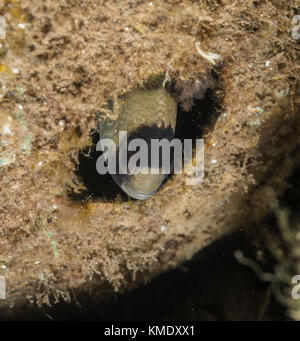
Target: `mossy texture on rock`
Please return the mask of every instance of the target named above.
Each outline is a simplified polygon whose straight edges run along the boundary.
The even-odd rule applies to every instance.
[[[269,203],[287,186],[284,180],[294,168],[292,156],[299,141],[299,81],[299,45],[290,35],[296,1],[215,1],[151,1],[136,2],[91,0],[81,1],[24,0],[20,1],[5,1],[0,12],[8,21],[8,37],[17,34],[16,43],[0,56],[0,109],[12,116],[11,135],[4,135],[1,127],[0,155],[10,155],[12,162],[0,166],[0,261],[5,267],[0,272],[7,280],[7,300],[0,303],[4,310],[23,303],[52,304],[59,299],[72,300],[82,291],[93,291],[95,298],[104,297],[115,291],[129,289],[144,282],[192,257],[195,252],[233,229],[259,221],[270,209]],[[184,176],[176,175],[152,198],[144,202],[132,202],[96,200],[75,201],[68,194],[68,186],[80,192],[83,186],[76,178],[74,170],[79,151],[91,143],[90,132],[97,128],[96,112],[111,100],[143,84],[153,75],[163,74],[166,80],[175,79],[181,102],[188,109],[201,91],[201,82],[212,68],[219,75],[215,90],[221,109],[213,128],[205,131],[205,178],[201,186],[184,186]],[[220,55],[217,66],[201,55],[196,47],[199,41],[202,51]],[[273,189],[272,196],[259,188],[264,181]],[[18,24],[24,22],[27,28],[20,33]]]

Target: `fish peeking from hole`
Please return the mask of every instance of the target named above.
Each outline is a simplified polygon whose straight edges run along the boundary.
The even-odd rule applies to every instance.
[[[174,161],[171,155],[165,164],[160,149],[153,151],[151,144],[153,140],[160,141],[164,140],[169,142],[174,139],[177,113],[177,104],[168,90],[163,87],[152,89],[145,89],[139,88],[131,91],[114,102],[111,101],[104,110],[99,112],[98,122],[100,139],[97,145],[97,150],[103,152],[96,165],[98,173],[103,174],[107,171],[110,173],[113,179],[121,188],[129,196],[136,199],[143,200],[150,198],[156,193],[172,170]]]

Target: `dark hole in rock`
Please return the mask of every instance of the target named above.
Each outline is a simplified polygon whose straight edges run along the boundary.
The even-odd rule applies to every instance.
[[[85,148],[79,152],[79,163],[76,168],[75,173],[78,177],[85,187],[85,190],[80,193],[81,194],[72,193],[72,198],[81,200],[88,199],[101,199],[105,201],[110,201],[114,200],[119,196],[123,201],[127,201],[130,199],[128,197],[116,183],[115,183],[110,174],[101,175],[97,172],[96,168],[96,164],[97,160],[101,154],[101,152],[96,151],[96,146],[99,139],[99,133],[96,131],[92,132],[92,136],[93,146]]]
[[[178,112],[177,117],[175,137],[183,141],[185,139],[192,139],[194,143],[197,138],[201,138],[207,129],[213,129],[213,127],[219,114],[220,106],[217,100],[213,89],[208,89],[205,94],[204,98],[201,100],[196,100],[194,104],[189,112],[187,112],[178,107]]]
[[[93,144],[89,151],[89,146],[79,152],[79,163],[76,167],[75,174],[84,185],[86,189],[79,194],[74,193],[70,194],[73,199],[82,200],[86,199],[106,201],[113,201],[118,198],[123,201],[136,200],[129,197],[113,180],[110,174],[102,175],[98,175],[96,168],[96,162],[101,153],[96,151],[96,145],[99,139],[99,134],[95,130],[92,135]],[[183,143],[183,139],[192,139],[194,144],[196,139],[197,138],[201,138],[207,129],[212,129],[219,113],[220,108],[213,89],[208,89],[205,94],[204,98],[201,100],[195,100],[193,105],[190,111],[184,111],[178,104],[178,112],[177,117],[175,137],[180,139]],[[169,177],[173,176],[171,173]],[[169,180],[167,177],[165,181]]]

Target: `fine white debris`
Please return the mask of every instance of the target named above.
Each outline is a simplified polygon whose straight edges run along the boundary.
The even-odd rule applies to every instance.
[[[214,65],[216,65],[216,64],[215,60],[219,59],[221,56],[215,53],[207,52],[209,53],[204,52],[201,48],[200,46],[200,42],[197,42],[195,45],[198,53],[204,58],[206,59]]]
[[[20,71],[16,68],[12,68],[12,73],[14,74],[18,74],[19,72]]]
[[[10,126],[7,124],[5,124],[2,129],[2,134],[5,135],[13,135],[11,131]]]

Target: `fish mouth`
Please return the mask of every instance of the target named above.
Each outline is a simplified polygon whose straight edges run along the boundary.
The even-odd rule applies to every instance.
[[[126,186],[126,185],[121,184],[120,186],[125,193],[131,197],[135,199],[142,200],[144,200],[148,199],[154,195],[157,191],[159,187],[155,189],[155,190],[150,193],[144,193],[133,190],[127,187]]]
[[[139,174],[131,176],[127,175],[120,175],[112,174],[112,178],[123,191],[129,196],[135,199],[144,200],[148,199],[154,195],[158,191],[162,184],[165,179],[166,175],[164,174]]]

